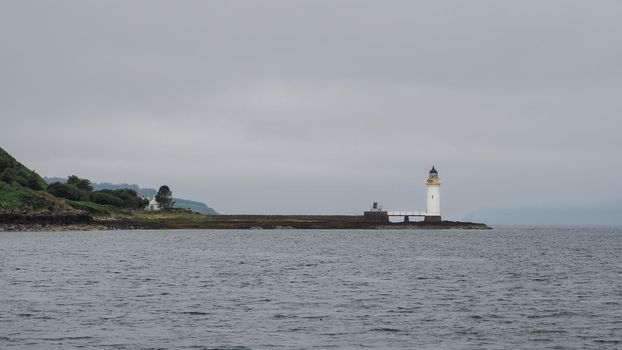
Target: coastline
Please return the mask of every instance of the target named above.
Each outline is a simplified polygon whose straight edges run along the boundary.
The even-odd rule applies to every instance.
[[[149,218],[141,217],[137,218],[129,217],[123,218],[95,217],[82,213],[46,214],[0,214],[0,231],[88,231],[111,230],[163,230],[186,229],[334,229],[363,229],[367,230],[386,229],[419,229],[423,230],[462,229],[472,230],[491,229],[488,225],[482,223],[451,221],[427,222],[422,221],[393,223],[368,221],[364,216],[352,215],[199,215],[179,217],[174,216]]]

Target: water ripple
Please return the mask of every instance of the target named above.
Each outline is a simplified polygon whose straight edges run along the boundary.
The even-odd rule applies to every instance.
[[[155,231],[0,233],[0,349],[215,349],[236,350],[259,349],[410,349],[414,348],[435,349],[619,349],[622,342],[622,227],[508,227],[487,231],[304,231],[290,230],[232,231]]]

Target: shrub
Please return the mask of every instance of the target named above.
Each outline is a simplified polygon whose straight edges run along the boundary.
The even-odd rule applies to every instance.
[[[3,171],[11,166],[11,161],[5,155],[4,157],[1,151],[0,154],[0,172],[4,172]]]
[[[8,184],[10,184],[16,181],[17,177],[17,175],[15,171],[11,168],[6,168],[0,175],[0,181],[2,181]]]
[[[84,192],[78,188],[72,185],[65,184],[58,182],[50,184],[47,188],[47,192],[55,196],[72,200],[77,201],[83,196]]]
[[[76,186],[78,188],[84,191],[88,191],[89,192],[93,190],[93,188],[90,182],[90,180],[86,179],[79,178],[79,177],[75,175],[70,175],[72,176],[69,176],[66,182],[67,184]]]
[[[124,206],[123,200],[111,194],[100,191],[97,191],[92,193],[90,197],[90,201],[99,204],[105,205],[109,205],[120,208]]]
[[[104,193],[115,197],[122,201],[122,204],[118,206],[122,208],[135,209],[139,209],[143,208],[148,204],[148,200],[139,197],[136,191],[132,189],[115,189],[117,190],[104,189],[94,193]]]
[[[138,205],[136,209],[142,209],[146,207],[149,203],[149,200],[145,198],[141,197],[137,197],[138,199]]]
[[[0,210],[31,210],[54,209],[54,202],[48,198],[43,194],[21,186],[17,184],[7,184],[3,182],[0,182]]]
[[[37,191],[44,190],[45,188],[40,179],[41,179],[37,173],[33,171],[34,172],[31,172],[27,179],[26,184],[26,186],[32,189]]]

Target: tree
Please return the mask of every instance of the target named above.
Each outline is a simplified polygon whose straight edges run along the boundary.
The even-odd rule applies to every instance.
[[[37,191],[44,190],[45,186],[41,183],[41,180],[38,174],[34,171],[32,171],[28,177],[27,182],[27,187]]]
[[[70,185],[73,185],[82,190],[89,192],[93,190],[93,188],[91,185],[90,180],[86,179],[82,179],[75,175],[70,175],[72,176],[69,176],[66,183]]]
[[[90,201],[91,201],[97,204],[113,206],[119,208],[124,207],[124,203],[123,200],[117,197],[112,194],[100,191],[96,191],[98,192],[93,192],[90,196]]]
[[[168,186],[167,185],[163,185],[159,188],[158,192],[155,197],[156,202],[159,204],[162,209],[167,209],[172,208],[175,203],[172,199],[172,192]]]
[[[79,201],[85,192],[73,185],[65,184],[59,182],[55,182],[47,186],[47,192],[57,197],[69,199],[75,201]]]

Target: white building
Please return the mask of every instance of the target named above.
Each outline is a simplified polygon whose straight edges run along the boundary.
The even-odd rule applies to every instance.
[[[426,183],[427,189],[426,213],[425,217],[425,221],[441,221],[440,202],[440,180],[438,176],[438,173],[434,167],[429,171],[429,176]]]
[[[153,200],[152,198],[146,208],[147,211],[159,211],[160,209],[160,205],[159,205],[154,196]]]

